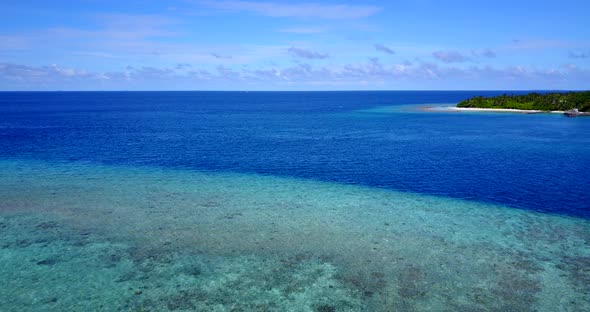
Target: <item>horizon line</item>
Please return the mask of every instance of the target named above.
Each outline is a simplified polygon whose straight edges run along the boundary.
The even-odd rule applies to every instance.
[[[475,92],[484,91],[488,92],[497,91],[520,92],[550,91],[553,92],[577,92],[590,91],[590,89],[393,89],[389,90],[377,89],[361,89],[339,90],[229,90],[192,90],[188,89],[184,90],[168,90],[164,89],[160,90],[144,90],[138,89],[140,90],[0,90],[0,93],[13,92],[61,92],[65,93],[70,92]]]

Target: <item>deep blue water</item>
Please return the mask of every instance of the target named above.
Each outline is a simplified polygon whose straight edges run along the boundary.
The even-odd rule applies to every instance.
[[[590,218],[590,118],[566,118],[560,115],[542,114],[533,115],[498,113],[450,113],[407,111],[402,105],[415,104],[454,103],[475,95],[491,95],[504,93],[500,91],[464,91],[442,92],[407,91],[401,92],[8,92],[0,93],[0,159],[34,159],[64,162],[93,162],[106,164],[143,165],[206,171],[232,171],[297,177],[354,184],[503,204],[514,207]],[[371,110],[372,108],[398,106],[399,110],[392,108]]]

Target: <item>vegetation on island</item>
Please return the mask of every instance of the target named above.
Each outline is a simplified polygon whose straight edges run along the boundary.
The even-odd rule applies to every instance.
[[[583,92],[551,93],[532,93],[525,95],[517,95],[505,94],[493,97],[487,97],[477,96],[460,102],[456,107],[477,108],[519,109],[526,110],[559,111],[564,111],[576,108],[582,112],[590,112],[590,91]]]

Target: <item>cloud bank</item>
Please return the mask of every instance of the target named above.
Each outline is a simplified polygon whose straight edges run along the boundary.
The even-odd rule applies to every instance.
[[[196,65],[178,64],[168,67],[138,67],[128,66],[119,71],[101,72],[92,72],[55,65],[37,67],[8,63],[0,63],[0,85],[7,90],[33,89],[40,90],[70,90],[101,89],[124,90],[145,89],[146,85],[159,90],[180,90],[226,89],[230,86],[239,85],[245,89],[283,89],[288,86],[300,86],[306,88],[339,89],[362,85],[369,89],[403,89],[406,84],[413,85],[417,80],[426,88],[453,89],[456,84],[482,89],[492,81],[503,81],[503,89],[513,89],[516,81],[520,88],[572,89],[585,87],[580,82],[590,80],[590,71],[571,65],[566,65],[550,70],[537,70],[519,66],[500,68],[488,66],[476,66],[465,68],[423,62],[410,65],[402,63],[384,64],[377,58],[371,58],[364,62],[347,64],[342,66],[319,66],[303,63],[287,66],[268,66],[264,68],[253,69],[220,65],[212,69],[201,68]]]

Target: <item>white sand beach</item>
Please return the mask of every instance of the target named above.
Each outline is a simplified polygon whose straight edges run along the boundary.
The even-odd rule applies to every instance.
[[[524,113],[528,114],[533,113],[550,113],[563,114],[565,111],[552,111],[532,110],[510,109],[483,108],[470,108],[450,106],[437,106],[433,107],[428,107],[424,110],[431,111],[452,111],[457,112],[455,111],[466,112],[495,112],[518,113]]]

